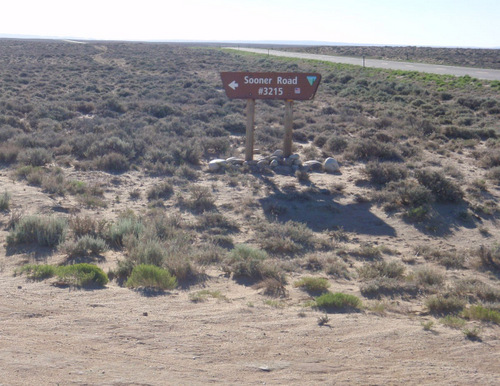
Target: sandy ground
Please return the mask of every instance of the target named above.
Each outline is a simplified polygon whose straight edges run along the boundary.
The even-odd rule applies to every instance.
[[[327,324],[320,326],[317,319],[325,314],[304,305],[311,297],[291,284],[301,276],[297,272],[289,275],[287,289],[290,295],[284,299],[272,299],[261,294],[261,290],[238,283],[214,267],[206,270],[207,279],[200,284],[154,296],[123,288],[112,282],[101,290],[85,290],[54,286],[51,280],[32,282],[21,276],[13,276],[14,270],[24,263],[38,261],[57,262],[61,255],[47,256],[27,251],[6,255],[5,238],[8,232],[5,228],[12,213],[50,213],[77,206],[72,197],[52,198],[35,188],[9,178],[6,170],[0,172],[0,186],[13,194],[11,213],[0,214],[0,385],[185,385],[214,383],[227,384],[363,384],[377,385],[398,384],[465,384],[500,385],[500,326],[468,322],[469,327],[480,326],[481,341],[467,340],[462,331],[445,327],[426,312],[420,301],[406,302],[400,299],[387,299],[384,312],[378,313],[367,309],[357,313],[331,313]],[[333,199],[339,216],[321,216],[321,208],[311,220],[320,228],[327,228],[342,220],[356,243],[367,239],[395,248],[404,256],[416,243],[432,243],[436,246],[461,248],[482,241],[478,230],[465,228],[451,233],[446,237],[431,237],[369,205],[354,205],[354,199],[359,190],[353,183],[354,175],[347,170],[338,178],[347,185],[347,190],[341,197]],[[130,172],[120,177],[122,183],[105,191],[110,207],[95,211],[96,216],[112,218],[126,206],[138,211],[144,210],[145,200],[137,202],[127,201],[124,192],[137,187],[145,192],[150,182]],[[359,295],[359,285],[356,281],[330,279],[331,290]],[[220,292],[225,298],[219,299],[208,297],[204,302],[192,302],[189,296],[203,289]],[[221,183],[218,187],[218,205],[233,201]],[[106,269],[114,266],[120,254],[110,251],[101,266]],[[318,174],[310,178],[319,186],[331,184],[333,176]],[[493,223],[487,224],[494,238],[498,240],[498,228]],[[421,325],[427,321],[435,321],[432,330],[426,331]],[[113,177],[98,173],[91,178],[106,180]],[[299,209],[292,207],[288,213],[292,218]],[[458,271],[452,275],[459,277],[470,271]],[[373,305],[375,301],[363,299],[366,305]],[[121,200],[112,200],[121,191]],[[285,183],[286,177],[280,177],[279,183]],[[241,200],[249,199],[241,192]]]

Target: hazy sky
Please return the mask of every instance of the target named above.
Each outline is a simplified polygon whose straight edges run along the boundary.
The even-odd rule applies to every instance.
[[[0,19],[0,35],[13,34],[112,40],[195,40],[199,41],[270,40],[308,40],[368,44],[413,45],[426,46],[500,47],[500,0],[174,0],[140,0],[136,1],[120,0],[2,0]]]

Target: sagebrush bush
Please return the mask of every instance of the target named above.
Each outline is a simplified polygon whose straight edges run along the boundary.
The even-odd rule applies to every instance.
[[[10,206],[11,195],[9,192],[5,191],[4,192],[3,194],[0,194],[0,211],[4,211],[9,210]]]
[[[385,261],[372,262],[374,263],[365,264],[358,269],[358,274],[361,279],[366,280],[384,277],[394,279],[399,279],[404,278],[405,266],[397,261],[386,262]]]
[[[435,197],[437,201],[446,202],[458,202],[462,200],[464,194],[461,188],[439,171],[434,171],[429,169],[417,170],[415,175],[419,183],[431,191]]]
[[[345,294],[339,292],[335,293],[328,292],[321,295],[315,299],[315,303],[316,307],[330,311],[356,309],[360,309],[362,305],[361,300],[357,297],[353,295]]]
[[[17,157],[19,162],[25,165],[34,166],[32,167],[43,166],[52,161],[52,153],[48,150],[44,148],[32,148],[30,149],[26,149],[21,152]]]
[[[131,235],[137,237],[143,233],[145,228],[141,221],[134,217],[124,217],[117,219],[117,221],[110,226],[109,231],[109,238],[111,243],[118,247],[123,247],[126,236]]]
[[[89,235],[85,235],[80,237],[75,241],[66,241],[60,248],[70,257],[76,257],[80,256],[82,257],[90,255],[99,255],[103,253],[109,249],[106,243],[102,238],[96,237]]]
[[[166,269],[161,268],[155,265],[141,264],[134,267],[126,283],[126,287],[133,288],[141,287],[154,288],[164,290],[168,290],[176,288],[178,283],[176,277],[170,274],[170,272]]]
[[[213,195],[207,187],[196,185],[189,188],[189,194],[188,198],[180,197],[180,204],[197,213],[202,213],[206,211],[210,211],[215,209],[215,199]]]
[[[233,273],[235,277],[246,277],[255,280],[262,280],[269,277],[273,277],[281,279],[281,275],[275,266],[270,265],[265,262],[268,257],[266,252],[250,246],[242,244],[234,246],[236,247],[228,253],[228,256],[224,263],[224,270],[229,273]]]
[[[439,286],[443,284],[445,279],[444,275],[440,272],[431,267],[424,267],[417,269],[414,273],[417,284],[424,286]]]
[[[174,190],[172,185],[168,182],[162,182],[151,187],[147,192],[147,196],[148,200],[168,199],[173,194]]]
[[[439,295],[435,295],[426,299],[425,304],[431,313],[440,314],[448,314],[452,313],[456,314],[460,312],[464,308],[466,303],[464,299],[458,297],[452,296],[448,297]]]
[[[305,290],[306,291],[315,293],[316,292],[326,292],[330,286],[330,284],[326,278],[312,277],[304,277],[294,283],[294,286]]]
[[[55,247],[64,241],[67,233],[68,225],[66,219],[54,217],[29,216],[21,218],[21,219],[7,237],[7,243],[9,246],[28,243],[35,243],[41,246],[51,247]]]
[[[122,154],[113,152],[100,157],[96,161],[96,165],[98,169],[112,173],[121,173],[129,170],[130,166],[130,162],[127,157]]]
[[[384,185],[392,181],[398,181],[406,178],[408,174],[407,170],[405,166],[397,163],[387,162],[386,163],[374,162],[372,161],[365,165],[364,172],[370,179],[371,182],[375,184]]]
[[[285,223],[275,222],[259,224],[257,228],[260,243],[263,249],[270,253],[285,255],[292,255],[304,252],[314,247],[317,241],[315,236],[311,229],[308,228],[306,224],[290,220]]]

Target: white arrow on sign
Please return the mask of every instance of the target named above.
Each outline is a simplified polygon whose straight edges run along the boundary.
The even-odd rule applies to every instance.
[[[233,81],[229,84],[229,88],[230,87],[234,90],[240,85],[235,81]]]

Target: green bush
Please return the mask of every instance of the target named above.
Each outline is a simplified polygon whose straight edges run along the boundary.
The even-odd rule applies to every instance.
[[[56,267],[56,273],[60,282],[70,285],[85,287],[94,286],[105,286],[108,282],[108,278],[105,272],[100,268],[94,265],[85,263]]]
[[[235,277],[246,277],[255,280],[262,280],[268,278],[275,278],[281,282],[285,282],[284,278],[277,266],[271,265],[265,262],[268,257],[267,252],[242,244],[240,244],[228,253],[228,256],[224,263],[224,270],[229,273],[233,273]]]
[[[32,264],[28,264],[23,266],[18,270],[17,269],[16,274],[26,274],[29,279],[34,280],[43,280],[52,277],[56,275],[56,267],[52,265],[42,264],[44,265]]]
[[[294,283],[294,287],[298,287],[303,289],[309,292],[326,292],[330,286],[330,284],[326,278],[310,277],[304,277]]]
[[[457,329],[461,328],[465,326],[465,320],[459,317],[451,315],[447,315],[439,320],[444,325],[448,327]]]
[[[43,265],[24,265],[19,271],[20,274],[26,273],[30,279],[37,280],[41,280],[55,276],[57,276],[60,283],[84,287],[95,286],[105,286],[108,282],[108,278],[102,269],[94,265],[83,263],[65,266]]]
[[[335,310],[356,309],[360,309],[362,305],[361,301],[357,296],[336,292],[338,293],[334,293],[328,292],[321,295],[315,299],[316,307],[328,310]]]
[[[0,211],[9,210],[10,206],[10,202],[11,196],[9,192],[5,191],[4,193],[0,195]]]
[[[62,218],[33,216],[22,217],[21,219],[7,237],[7,244],[12,246],[13,245],[28,243],[35,243],[41,246],[55,247],[65,240],[68,225],[66,220]]]
[[[160,267],[163,265],[167,257],[167,252],[165,248],[161,242],[157,240],[151,239],[147,239],[138,241],[135,245],[129,246],[128,250],[128,254],[127,258],[134,262],[135,264],[139,264],[154,265]]]
[[[492,322],[496,324],[500,324],[500,312],[480,305],[474,305],[467,309],[462,312],[462,316],[468,319]]]
[[[169,290],[177,287],[177,281],[176,277],[171,275],[169,271],[154,265],[140,264],[133,269],[131,274],[126,283],[126,287],[133,288],[141,287],[154,288],[164,290]]]

